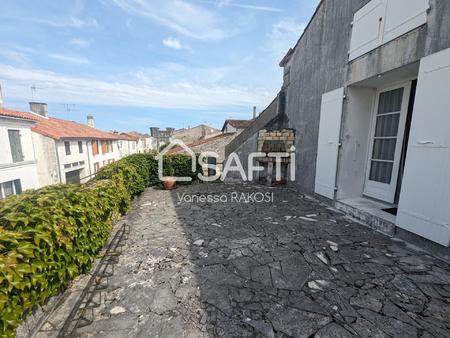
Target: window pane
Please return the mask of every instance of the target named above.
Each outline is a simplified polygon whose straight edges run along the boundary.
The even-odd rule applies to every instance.
[[[19,179],[15,180],[14,181],[15,190],[16,194],[18,194],[22,193],[21,180]]]
[[[71,153],[70,146],[70,142],[64,142],[65,147],[65,151],[66,155],[70,155]]]
[[[386,160],[393,161],[395,157],[395,153],[397,140],[395,139],[375,139],[374,142],[372,158],[375,159],[382,160]]]
[[[387,162],[382,162],[372,161],[371,164],[370,176],[370,180],[382,183],[389,184],[391,183],[392,172],[393,168],[393,163]]]
[[[20,130],[8,130],[8,134],[11,152],[13,163],[20,162],[22,162],[24,159],[21,142]]]
[[[404,88],[400,88],[398,89],[386,92],[380,94],[378,112],[378,114],[384,114],[393,112],[397,112],[401,111],[401,110]]]
[[[400,114],[395,114],[391,115],[379,116],[377,117],[375,137],[397,137],[398,133]]]
[[[7,197],[14,194],[13,186],[13,182],[11,181],[10,181],[2,184],[3,188],[3,190],[5,197]]]

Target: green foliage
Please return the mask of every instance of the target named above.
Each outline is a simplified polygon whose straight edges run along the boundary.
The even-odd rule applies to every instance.
[[[102,168],[90,183],[79,185],[54,185],[35,190],[29,190],[17,196],[13,196],[0,201],[0,336],[13,337],[15,329],[25,314],[38,304],[43,304],[48,298],[61,292],[75,276],[89,271],[97,254],[107,241],[113,224],[129,209],[131,198],[141,193],[146,187],[160,184],[158,177],[158,163],[154,153],[132,155]],[[177,176],[195,176],[191,171],[191,158],[184,155],[174,155],[165,158],[165,165]]]
[[[196,159],[196,171],[192,173],[192,161],[191,157],[183,154],[174,154],[164,158],[164,176],[187,177],[191,177],[194,182],[197,178],[197,174],[201,171],[201,167]]]
[[[121,181],[105,181],[80,186],[74,185],[56,185],[25,193],[4,200],[0,205],[0,274],[0,335],[13,336],[13,330],[20,321],[22,315],[36,304],[42,304],[45,300],[61,291],[78,274],[88,272],[97,253],[107,240],[113,223],[127,210],[130,202],[130,195]]]

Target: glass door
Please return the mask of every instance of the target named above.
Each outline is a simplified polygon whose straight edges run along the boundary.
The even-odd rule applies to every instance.
[[[411,87],[411,83],[379,92],[373,118],[369,157],[364,194],[371,197],[390,203],[394,203],[402,146],[410,92]]]

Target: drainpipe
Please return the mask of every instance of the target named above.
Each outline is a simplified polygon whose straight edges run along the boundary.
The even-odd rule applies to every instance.
[[[91,161],[89,149],[89,141],[86,141],[86,148],[88,159],[89,175],[90,178],[92,175]]]
[[[60,182],[58,183],[63,183],[62,180],[62,176],[61,165],[59,155],[57,142],[58,141],[54,140],[55,148],[56,153],[57,163],[59,170],[58,169],[60,179],[59,180]]]

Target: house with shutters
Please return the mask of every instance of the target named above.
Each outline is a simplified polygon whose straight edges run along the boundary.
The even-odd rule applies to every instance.
[[[26,114],[16,111],[4,108],[0,106],[0,199],[16,194],[20,193],[24,190],[38,187],[37,168],[35,155],[33,145],[31,128],[35,125],[35,121]]]
[[[440,248],[450,245],[450,100],[450,0],[322,0],[297,43],[286,55],[279,65],[283,68],[283,86],[275,101],[234,141],[227,148],[227,154],[234,151],[243,155],[257,150],[261,130],[272,132],[282,129],[294,130],[296,179],[287,184],[301,191],[312,193],[371,226],[390,234]]]
[[[101,131],[95,128],[94,116],[88,115],[86,124],[50,117],[45,103],[31,102],[30,107],[30,112],[21,112],[2,109],[2,112],[8,111],[17,120],[22,119],[24,124],[28,124],[29,133],[25,129],[20,131],[22,148],[24,162],[32,162],[36,180],[32,187],[42,187],[47,185],[63,183],[81,183],[90,180],[100,168],[130,154],[137,152],[137,148],[128,143],[136,144],[136,139],[131,140],[129,136]],[[21,189],[31,187],[31,184],[23,184]],[[10,139],[15,140],[14,132],[10,132]]]

